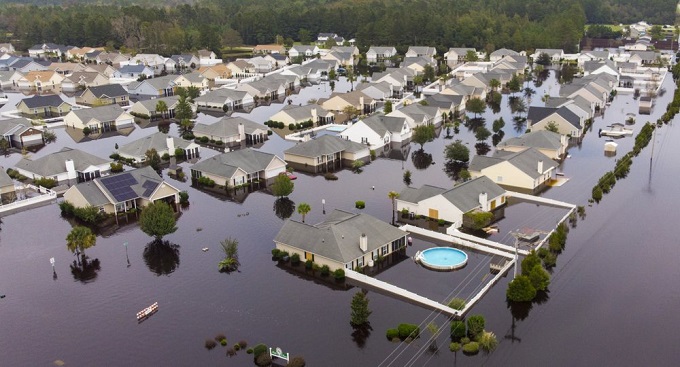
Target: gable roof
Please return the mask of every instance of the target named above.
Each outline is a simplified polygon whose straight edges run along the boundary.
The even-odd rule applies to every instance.
[[[316,109],[317,112],[317,116],[327,116],[333,114],[322,107],[318,105],[314,104],[309,105],[297,106],[291,105],[285,106],[281,111],[297,121],[305,119],[311,118],[313,109]]]
[[[61,173],[67,172],[65,162],[69,160],[73,161],[76,171],[82,171],[91,166],[105,165],[111,161],[93,155],[77,149],[66,147],[59,151],[34,160],[23,158],[14,166],[41,176],[48,177],[55,176]]]
[[[496,147],[500,149],[511,146],[518,147],[531,147],[539,149],[558,149],[562,147],[562,140],[560,134],[545,130],[537,130],[525,134],[521,136],[508,139],[499,143]]]
[[[22,99],[17,105],[23,101],[28,108],[53,107],[57,107],[68,102],[66,102],[58,95],[35,95],[29,98]]]
[[[227,178],[232,177],[235,172],[239,169],[243,170],[248,174],[256,173],[265,170],[269,165],[277,156],[273,154],[263,152],[250,148],[246,148],[217,155],[199,162],[190,167],[190,169],[208,173]]]
[[[234,90],[225,88],[219,88],[221,89],[216,89],[194,99],[195,102],[218,103],[224,103],[228,100],[236,101],[241,100],[248,94],[247,92]]]
[[[365,118],[362,120],[368,127],[374,131],[380,136],[384,136],[386,132],[395,133],[399,133],[401,132],[405,122],[405,118],[401,117],[381,115],[372,115],[372,116]]]
[[[0,135],[5,135],[7,136],[16,134],[20,134],[29,129],[32,125],[30,120],[22,117],[23,118],[15,118],[3,120],[0,120]]]
[[[534,179],[540,177],[543,173],[539,173],[537,169],[539,160],[543,162],[543,166],[544,172],[552,168],[556,168],[558,164],[550,158],[534,148],[529,148],[520,152],[512,153],[504,151],[496,151],[494,155],[490,157],[475,155],[471,161],[468,169],[479,172],[483,169],[490,167],[503,162],[507,162]]]
[[[305,224],[289,219],[285,223],[273,241],[285,244],[343,263],[350,262],[365,254],[359,246],[360,237],[363,233],[367,238],[367,253],[404,237],[407,233],[367,214],[356,214],[336,209],[327,215],[325,221],[314,225]]]
[[[107,105],[90,108],[85,108],[71,111],[74,115],[78,117],[82,122],[86,122],[92,119],[95,119],[102,122],[109,121],[113,121],[120,117],[122,113],[127,113],[117,104],[110,104],[112,105]]]
[[[102,98],[107,97],[111,98],[123,96],[127,96],[128,92],[119,84],[104,84],[106,85],[94,86],[90,86],[79,95],[82,96],[89,90],[96,98]]]
[[[533,125],[547,118],[554,113],[558,114],[560,116],[565,120],[575,127],[580,129],[581,125],[579,116],[577,115],[568,108],[564,106],[558,108],[546,107],[541,107],[533,106],[529,108],[527,116],[527,120],[530,120]]]
[[[118,149],[119,153],[135,157],[139,157],[144,156],[147,151],[154,148],[157,152],[159,152],[167,150],[167,139],[172,137],[175,148],[179,148],[186,149],[192,142],[170,136],[161,132],[158,132],[136,140],[122,146]]]
[[[99,206],[110,203],[116,203],[139,198],[150,199],[153,194],[156,190],[164,181],[152,167],[146,165],[146,167],[94,179],[94,180],[78,184],[75,186],[91,206]]]
[[[480,177],[470,180],[458,185],[451,189],[446,191],[441,194],[444,198],[464,213],[468,212],[481,206],[479,198],[479,194],[486,193],[489,199],[497,197],[504,194],[506,191],[501,187],[486,176],[480,176]]]
[[[424,185],[419,188],[407,187],[399,194],[398,200],[405,201],[403,202],[417,203],[423,200],[433,197],[442,193],[446,191],[446,189],[438,187],[431,185]]]
[[[326,155],[344,151],[353,152],[357,152],[368,149],[366,145],[346,140],[334,135],[324,135],[305,142],[302,142],[286,150],[285,153],[301,156],[314,158],[322,155]]]
[[[209,125],[200,123],[195,124],[193,131],[196,133],[221,137],[231,137],[239,134],[238,129],[239,124],[243,124],[245,133],[247,134],[251,134],[255,133],[255,130],[261,130],[265,131],[269,130],[266,126],[241,117],[223,117],[223,118]]]

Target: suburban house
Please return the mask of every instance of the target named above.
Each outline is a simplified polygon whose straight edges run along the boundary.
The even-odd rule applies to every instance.
[[[467,60],[467,53],[470,51],[474,52],[476,56],[476,48],[451,48],[443,55],[446,61],[448,66],[452,68],[456,65],[468,61],[474,61],[472,60]]]
[[[128,91],[130,95],[139,98],[152,98],[172,96],[175,92],[177,75],[167,75],[165,76],[157,77],[133,82],[128,85]]]
[[[491,157],[476,155],[472,158],[468,169],[473,179],[482,176],[486,176],[497,184],[509,189],[527,191],[533,193],[537,193],[546,187],[548,182],[554,177],[558,163],[534,148],[530,148],[517,152],[510,152],[498,150]]]
[[[113,78],[124,79],[130,79],[149,78],[153,78],[155,74],[153,67],[142,64],[131,64],[129,65],[125,65],[120,67],[117,71],[113,73]]]
[[[12,87],[17,86],[18,80],[24,76],[19,72],[15,71],[4,70],[0,70],[0,86],[3,88],[8,87]]]
[[[34,160],[26,158],[22,159],[15,165],[15,169],[21,174],[32,179],[47,178],[56,180],[60,184],[65,183],[70,184],[78,182],[90,181],[95,178],[108,175],[110,172],[110,167],[111,159],[103,159],[83,151],[66,147],[56,153],[52,153]]]
[[[438,114],[440,117],[442,113],[454,113],[457,111],[460,113],[464,112],[466,103],[470,96],[466,94],[450,94],[442,92],[440,93],[428,96],[425,100],[428,106],[430,106],[438,108]],[[474,87],[467,88],[474,90]],[[453,89],[448,90],[452,91]]]
[[[438,220],[442,219],[451,223],[454,228],[462,227],[464,214],[477,210],[487,212],[491,212],[506,204],[506,190],[501,187],[486,176],[481,176],[457,185],[450,189],[427,185],[417,188],[408,187],[404,189],[396,200],[397,213],[405,210],[413,214]]]
[[[64,118],[64,122],[68,127],[80,129],[88,128],[93,133],[100,133],[117,130],[123,128],[128,128],[134,126],[134,117],[116,104],[95,107],[70,111]]]
[[[533,106],[529,108],[527,115],[527,125],[532,131],[545,130],[556,128],[558,133],[562,135],[567,135],[574,138],[580,138],[583,133],[585,125],[585,121],[567,107],[554,108],[546,107],[539,107]]]
[[[655,51],[631,51],[629,61],[630,62],[638,64],[639,66],[646,65],[656,63],[659,56]]]
[[[194,99],[198,110],[201,111],[212,111],[225,112],[239,110],[254,104],[253,96],[246,92],[223,88],[216,89]]]
[[[366,59],[367,63],[372,64],[377,64],[382,63],[388,66],[392,66],[392,58],[397,56],[397,51],[395,47],[388,46],[384,47],[378,46],[371,46],[366,53]]]
[[[104,48],[95,48],[86,46],[84,47],[75,47],[68,49],[65,53],[66,59],[74,61],[80,61],[84,60],[86,54],[97,50],[104,51]]]
[[[412,129],[418,126],[425,125],[430,125],[439,126],[442,121],[442,114],[437,106],[424,106],[418,103],[414,103],[391,112],[387,116],[403,117]]]
[[[413,87],[413,77],[415,76],[415,72],[411,69],[407,68],[388,68],[384,73],[373,73],[372,78],[373,83],[382,82],[386,82],[392,85],[394,94],[393,94],[392,98],[402,98],[405,91]]]
[[[275,69],[277,69],[290,63],[290,58],[284,53],[272,53],[270,54],[266,54],[263,58],[273,63]]]
[[[425,71],[428,65],[429,66],[433,67],[436,72],[437,66],[436,62],[424,56],[419,56],[415,57],[405,57],[402,62],[400,66],[403,68],[411,69],[417,75],[422,75]]]
[[[341,210],[335,209],[326,216],[325,221],[314,225],[305,224],[291,219],[286,220],[274,240],[277,249],[284,251],[292,255],[297,254],[303,261],[310,260],[320,266],[328,266],[331,271],[339,269],[354,269],[373,265],[378,259],[403,250],[406,246],[406,239],[407,233],[370,215],[364,214],[356,214]]]
[[[284,151],[284,160],[292,167],[298,170],[314,173],[331,172],[335,171],[343,167],[351,167],[354,161],[362,161],[365,163],[370,160],[370,150],[368,145],[349,141],[333,135],[324,135],[313,139],[301,142],[294,146]]]
[[[118,67],[123,63],[129,61],[131,57],[130,55],[117,52],[101,52],[97,53],[90,53],[86,54],[86,58],[99,64],[106,64]]]
[[[143,65],[148,67],[153,70],[154,75],[160,75],[165,68],[165,58],[157,54],[137,54],[128,61],[127,65]],[[122,63],[123,67],[126,63]]]
[[[84,71],[95,71],[100,73],[110,78],[111,78],[117,69],[107,64],[88,64],[87,66],[86,64]]]
[[[146,157],[145,153],[151,149],[155,149],[159,156],[167,155],[174,156],[177,149],[182,149],[187,160],[188,159],[199,157],[199,145],[193,142],[173,137],[161,132],[157,132],[148,136],[133,141],[120,147],[117,152],[121,157],[134,160],[137,165],[146,162]]]
[[[175,110],[179,101],[179,96],[172,96],[170,97],[164,97],[139,101],[133,104],[129,110],[129,114],[147,116],[151,119],[157,117],[161,117],[165,119],[174,118],[175,116]],[[161,100],[166,104],[167,109],[164,111],[158,111],[156,107]]]
[[[497,62],[503,59],[508,56],[514,57],[515,56],[519,56],[520,54],[516,51],[504,48],[503,48],[496,50],[489,54],[489,61],[496,63]]]
[[[68,46],[51,43],[44,43],[42,44],[37,44],[28,49],[29,55],[31,57],[35,57],[54,56],[59,57],[68,50]]]
[[[87,87],[83,92],[76,96],[76,103],[78,104],[91,106],[98,105],[111,105],[115,104],[121,106],[125,106],[129,105],[129,96],[127,91],[119,84],[104,84],[106,85],[92,86]]]
[[[519,152],[529,148],[534,148],[554,160],[560,160],[565,156],[568,145],[568,140],[567,136],[545,130],[537,130],[525,134],[521,136],[508,139],[501,142],[496,146],[496,149],[512,152]]]
[[[10,148],[19,148],[44,144],[43,135],[43,131],[32,126],[31,121],[25,118],[12,118],[14,119],[0,120],[0,134],[2,135],[2,139],[7,140]]]
[[[341,45],[344,40],[344,38],[335,33],[319,33],[317,37],[316,43],[321,46],[325,44],[328,40],[332,40]]]
[[[177,70],[183,70],[188,68],[195,69],[199,67],[200,63],[199,59],[195,56],[190,54],[185,54],[181,55],[173,55],[165,61],[165,68],[170,72]]]
[[[433,62],[434,62],[434,58],[437,54],[436,47],[418,46],[410,46],[405,54],[405,57],[425,57]]]
[[[193,73],[188,73],[177,76],[174,84],[178,87],[186,88],[193,87],[197,88],[201,91],[207,91],[209,88],[209,83],[208,79],[197,72],[191,72]]]
[[[196,52],[198,56],[199,60],[199,65],[204,66],[214,65],[218,64],[222,62],[222,59],[218,59],[216,54],[212,51],[204,49],[201,49]]]
[[[226,66],[231,72],[231,76],[238,78],[245,78],[257,75],[255,70],[255,66],[247,60],[243,59],[238,59],[228,63]]]
[[[559,63],[564,56],[564,51],[561,49],[536,49],[534,54],[530,55],[534,61],[538,60],[538,59],[541,54],[547,54],[550,58],[553,63]]]
[[[10,53],[10,54],[15,52],[15,48],[14,47],[11,43],[0,43],[0,53]]]
[[[372,83],[361,83],[357,85],[355,89],[361,91],[368,96],[376,100],[384,101],[393,97],[394,95],[394,91],[393,87],[390,83],[382,81],[384,82]]]
[[[216,64],[218,65],[203,66],[199,68],[197,72],[202,76],[207,79],[213,81],[217,79],[228,79],[232,77],[232,71],[224,64]]]
[[[371,150],[376,150],[385,147],[385,149],[389,148],[392,143],[400,143],[402,146],[410,141],[412,134],[411,128],[404,117],[389,116],[381,115],[374,115],[359,120],[343,131],[340,135],[341,138],[361,144],[368,145]]]
[[[100,212],[111,214],[123,213],[133,209],[139,209],[158,201],[164,201],[176,210],[179,202],[179,190],[167,183],[150,166],[133,170],[98,178],[72,186],[64,194],[64,200],[79,208],[91,206],[98,208]]]
[[[63,116],[70,112],[72,106],[68,103],[61,99],[61,97],[57,95],[35,95],[29,98],[22,99],[16,106],[20,113],[30,118],[47,118]]]
[[[325,110],[342,112],[346,107],[351,106],[355,108],[361,114],[370,114],[376,110],[376,101],[362,92],[357,90],[346,93],[332,93],[328,99],[317,101]]]
[[[321,57],[322,61],[323,60],[334,62],[338,65],[343,66],[355,66],[355,61],[354,54],[350,52],[344,52],[332,50]]]
[[[72,92],[85,89],[87,87],[104,85],[109,83],[109,78],[97,72],[77,71],[72,73],[66,77],[62,81],[62,90],[66,92]]]
[[[0,204],[4,205],[13,202],[17,199],[16,190],[13,179],[7,174],[3,167],[0,167]]]
[[[553,97],[549,98],[546,102],[546,107],[551,107],[555,108],[562,107],[566,107],[576,114],[581,118],[586,120],[594,116],[595,107],[595,103],[590,102],[581,96],[578,95],[573,98],[559,97]]]
[[[217,155],[207,159],[202,160],[190,167],[192,179],[197,179],[201,177],[206,177],[213,180],[218,185],[227,187],[232,187],[262,180],[266,182],[270,181],[279,175],[286,172],[286,161],[273,154],[263,152],[249,148],[246,148]]]
[[[287,87],[286,83],[274,78],[263,78],[251,82],[239,84],[236,90],[244,91],[250,94],[253,98],[258,97],[256,98],[265,102],[279,100],[279,97],[284,97],[286,94]]]
[[[225,117],[209,125],[197,122],[193,129],[193,133],[196,138],[206,137],[212,140],[223,142],[227,147],[238,147],[244,145],[248,146],[262,143],[268,139],[268,134],[269,128],[263,125],[246,119],[241,117]]]
[[[295,45],[288,50],[288,54],[291,60],[292,60],[298,57],[302,57],[304,59],[315,57],[320,52],[318,46],[302,45]]]
[[[275,61],[270,58],[265,58],[261,56],[256,56],[248,60],[248,63],[254,67],[254,72],[259,73],[267,73],[275,69]]]
[[[42,71],[31,71],[25,74],[16,82],[20,90],[31,91],[35,91],[39,93],[46,92],[59,92],[61,88],[61,84],[64,77],[52,70],[46,70]]]
[[[286,49],[284,45],[273,44],[269,44],[267,45],[256,45],[253,49],[253,54],[263,54],[261,55],[268,54],[277,53],[284,54],[286,53]]]
[[[84,71],[86,69],[85,65],[79,63],[65,62],[53,62],[47,66],[47,70],[52,70],[63,76],[68,76],[75,72]]]
[[[315,105],[306,105],[302,106],[288,105],[284,106],[279,112],[270,117],[270,120],[284,123],[287,126],[292,123],[294,124],[311,121],[318,125],[323,125],[334,122],[334,113],[326,110],[320,106],[313,104]]]

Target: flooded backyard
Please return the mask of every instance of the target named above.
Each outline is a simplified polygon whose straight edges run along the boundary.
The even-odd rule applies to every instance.
[[[429,317],[447,329],[446,317],[433,315],[432,311],[370,291],[370,335],[355,336],[349,322],[351,298],[358,288],[343,291],[278,267],[271,259],[272,241],[284,222],[274,211],[275,197],[263,191],[251,193],[243,203],[221,200],[164,175],[169,184],[189,192],[191,203],[178,220],[178,231],[166,237],[175,250],[155,253],[147,248],[152,239],[131,222],[107,237],[98,237],[96,246],[85,251],[89,258],[99,260],[99,268],[87,282],[70,267],[76,258],[67,250],[65,238],[72,226],[60,216],[58,205],[48,205],[4,217],[0,234],[0,295],[0,311],[2,366],[49,366],[59,359],[67,366],[126,365],[200,366],[205,365],[253,366],[252,356],[241,351],[229,358],[222,347],[206,351],[204,341],[224,332],[230,345],[244,339],[251,347],[260,342],[303,357],[310,366],[358,366],[595,365],[666,365],[680,359],[675,332],[680,322],[675,314],[680,301],[678,292],[680,247],[671,230],[680,218],[671,208],[680,205],[680,196],[675,194],[680,169],[675,160],[680,132],[672,123],[656,132],[654,158],[650,166],[651,143],[634,162],[630,174],[597,204],[588,207],[592,187],[603,173],[614,168],[615,158],[603,154],[604,139],[597,136],[598,129],[622,120],[639,107],[631,95],[619,95],[596,122],[581,144],[571,147],[560,169],[570,181],[541,195],[586,207],[586,218],[570,231],[565,251],[559,256],[547,297],[527,308],[508,308],[504,292],[513,273],[502,279],[470,312],[486,316],[486,328],[498,336],[499,346],[495,352],[471,357],[449,352],[447,331],[437,339],[442,349],[433,354],[422,349],[429,335],[422,325],[423,337],[406,346],[387,341],[384,332],[400,323],[418,324]],[[338,181],[296,172],[295,189],[289,198],[294,202],[311,204],[306,223],[323,221],[322,199],[327,213],[335,208],[353,211],[356,199],[366,201],[364,212],[390,223],[392,204],[386,193],[404,189],[403,171],[413,171],[412,186],[431,185],[452,188],[453,182],[444,169],[444,146],[452,141],[442,134],[423,148],[432,156],[432,164],[418,169],[411,160],[376,159],[359,174],[346,170],[337,173]],[[488,277],[491,256],[466,250],[470,261],[463,270],[447,273],[427,270],[407,259],[376,276],[439,302],[454,296],[466,298]],[[521,227],[548,228],[562,216],[551,209],[522,203],[508,207],[498,233],[488,239],[512,245],[508,231]],[[62,128],[54,128],[58,140],[32,155],[36,158],[68,146],[106,157],[119,145],[157,131],[157,127],[136,128],[128,137],[118,136],[76,144]],[[222,257],[219,242],[228,236],[239,240],[240,271],[227,274],[217,272]],[[639,116],[634,127],[636,134],[646,121],[656,121],[673,95],[674,85],[669,76],[650,116]],[[506,122],[505,138],[521,135],[525,127],[514,128],[505,94],[500,113],[485,112],[487,127],[501,115]],[[330,95],[328,86],[312,86],[291,97],[294,105]],[[273,134],[260,150],[280,155],[294,144]],[[284,104],[271,104],[241,116],[260,122],[266,121]],[[558,86],[553,75],[538,89],[531,105],[542,106],[541,94],[557,95]],[[136,312],[157,301],[160,311],[139,325],[134,316]],[[474,153],[475,135],[463,126],[454,139],[463,139]],[[634,137],[617,140],[619,157],[632,148]],[[408,257],[432,244],[417,238],[406,253]],[[11,168],[22,156],[0,157],[0,165]],[[350,90],[346,82],[336,82],[336,91]],[[209,157],[219,152],[202,148],[201,157]],[[215,117],[200,115],[199,122],[213,122]],[[55,273],[48,259],[55,257]],[[190,164],[182,163],[186,173]]]

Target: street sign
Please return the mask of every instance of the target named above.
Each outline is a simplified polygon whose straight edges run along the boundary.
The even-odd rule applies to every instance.
[[[289,353],[284,353],[281,348],[277,347],[278,348],[269,348],[270,353],[270,357],[275,357],[289,361]]]

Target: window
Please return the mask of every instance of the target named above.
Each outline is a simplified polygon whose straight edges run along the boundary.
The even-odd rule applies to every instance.
[[[387,255],[389,250],[388,245],[384,245],[382,248],[382,254],[383,256]]]
[[[363,267],[364,265],[364,260],[363,256],[357,259],[357,267]]]

